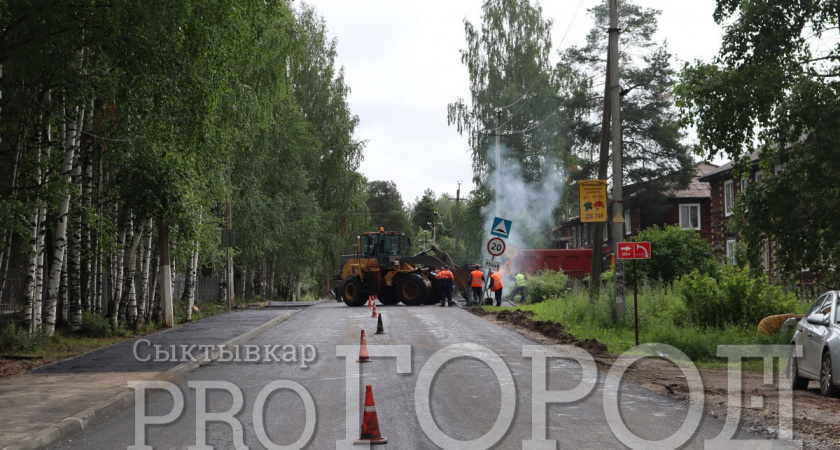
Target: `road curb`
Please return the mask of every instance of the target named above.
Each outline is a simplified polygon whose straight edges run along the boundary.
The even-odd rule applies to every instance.
[[[134,390],[126,387],[124,391],[109,398],[92,407],[80,412],[42,430],[29,437],[8,446],[1,450],[34,450],[48,448],[86,429],[101,423],[110,417],[134,405]],[[234,347],[250,340],[301,311],[303,309],[294,309],[274,317],[266,322],[207,351],[196,359],[182,363],[175,367],[160,373],[152,379],[157,380],[170,381],[178,378],[190,372],[219,358],[221,350],[229,350]]]

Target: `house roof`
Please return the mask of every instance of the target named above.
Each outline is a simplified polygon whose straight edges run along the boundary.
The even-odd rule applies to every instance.
[[[695,175],[686,189],[676,191],[670,194],[670,198],[706,198],[711,196],[709,184],[701,179],[712,172],[717,172],[720,168],[713,164],[706,162],[698,162],[695,167]]]
[[[707,173],[700,177],[700,181],[707,182],[717,177],[728,173],[732,170],[734,163],[730,161],[714,170]],[[755,163],[759,158],[760,150],[757,150],[749,155],[750,161],[751,163]]]

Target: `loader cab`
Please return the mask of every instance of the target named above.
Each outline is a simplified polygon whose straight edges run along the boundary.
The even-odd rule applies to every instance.
[[[381,231],[376,233],[367,233],[362,236],[361,242],[362,254],[367,257],[376,258],[379,266],[392,266],[397,265],[402,254],[403,246],[404,234],[397,232],[389,232]]]

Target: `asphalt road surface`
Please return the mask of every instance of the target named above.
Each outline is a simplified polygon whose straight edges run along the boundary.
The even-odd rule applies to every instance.
[[[168,390],[148,388],[141,402],[104,423],[63,442],[61,449],[112,449],[144,444],[157,449],[180,449],[204,443],[217,449],[237,448],[240,440],[250,448],[355,448],[351,442],[359,437],[366,384],[372,387],[380,434],[389,439],[386,448],[409,449],[459,448],[567,448],[703,448],[705,441],[734,433],[736,441],[716,441],[718,448],[751,447],[754,443],[782,449],[785,443],[776,441],[747,442],[761,438],[727,426],[721,421],[632,384],[605,384],[607,373],[599,373],[583,354],[572,354],[562,348],[548,349],[458,308],[381,306],[385,334],[376,335],[377,323],[367,308],[352,308],[332,302],[309,307],[242,346],[238,361],[218,361],[192,372],[188,379],[176,381]],[[371,363],[359,364],[360,331],[365,330]],[[573,359],[552,357],[564,353]]]

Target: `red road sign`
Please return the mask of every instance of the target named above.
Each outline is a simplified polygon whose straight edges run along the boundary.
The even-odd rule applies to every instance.
[[[502,238],[498,237],[494,237],[488,241],[487,245],[487,249],[489,253],[493,256],[499,256],[504,253],[506,246],[505,242]]]
[[[618,259],[650,259],[651,255],[651,242],[621,242],[618,246],[618,250],[616,254]]]

